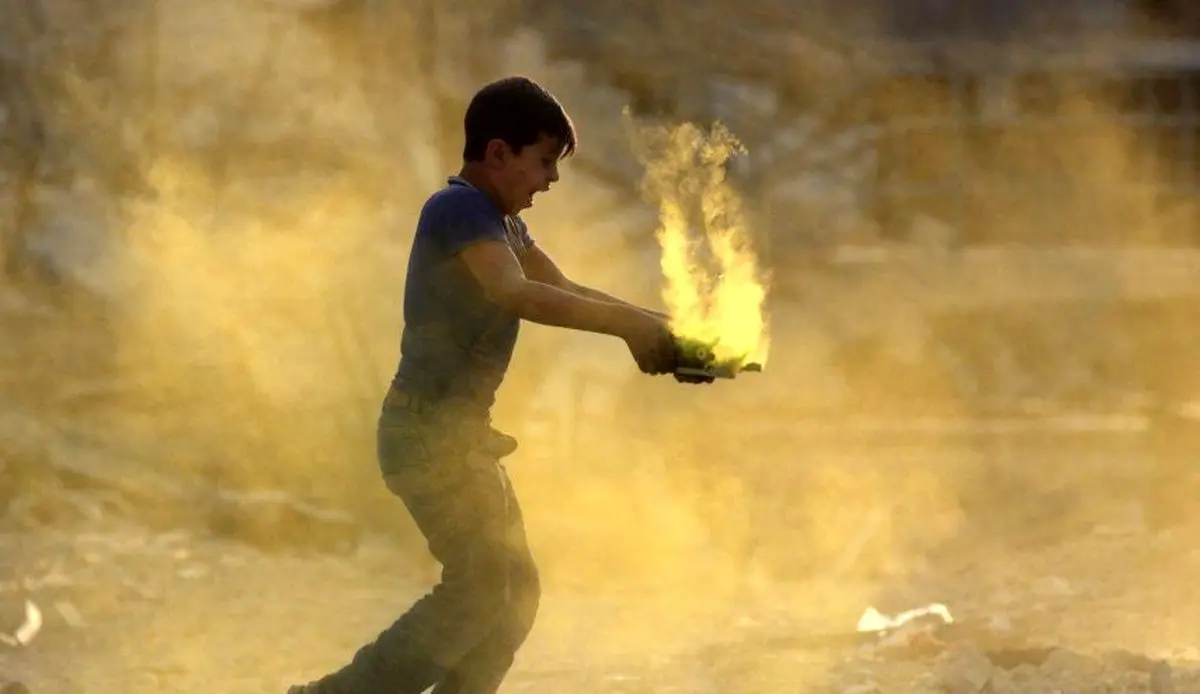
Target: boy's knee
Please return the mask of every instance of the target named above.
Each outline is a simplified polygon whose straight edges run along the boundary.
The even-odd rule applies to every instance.
[[[508,588],[502,563],[476,561],[467,571],[457,572],[449,570],[444,572],[443,583],[453,593],[459,610],[469,613],[470,617],[481,622],[489,621],[503,613],[507,602]]]
[[[464,598],[459,604],[472,613],[479,623],[505,623],[519,643],[523,641],[532,628],[538,612],[542,593],[538,569],[526,551],[524,558],[516,559],[509,553],[491,560],[477,562],[470,573],[465,575],[458,589]]]

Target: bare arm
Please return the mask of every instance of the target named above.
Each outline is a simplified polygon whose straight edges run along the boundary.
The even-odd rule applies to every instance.
[[[607,294],[599,290],[576,283],[569,279],[564,277],[565,284],[559,288],[598,301],[609,303],[624,305],[649,314],[664,320],[669,319],[668,315],[662,312],[633,304]]]
[[[595,289],[574,282],[567,277],[554,262],[537,244],[529,247],[524,259],[524,269],[528,277],[576,295],[604,303],[620,305],[667,320],[667,315],[657,311],[632,304]]]
[[[506,243],[495,241],[485,241],[468,246],[460,253],[463,261],[490,299],[524,319],[535,323],[627,338],[638,329],[638,322],[644,318],[634,307],[602,301],[571,292],[546,282],[527,277],[521,265]]]

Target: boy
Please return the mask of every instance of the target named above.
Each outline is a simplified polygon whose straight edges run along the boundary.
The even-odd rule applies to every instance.
[[[577,139],[571,120],[553,96],[529,79],[514,77],[487,84],[473,97],[465,116],[465,143],[462,172],[428,200],[420,215],[408,266],[400,365],[382,407],[377,438],[379,463],[388,489],[403,500],[443,569],[441,582],[371,643],[361,648],[347,666],[310,684],[291,687],[290,694],[416,694],[432,686],[437,694],[490,694],[496,691],[531,627],[541,594],[537,571],[528,548],[521,513],[500,459],[516,450],[516,441],[491,429],[489,411],[510,361],[521,320],[622,337],[642,373],[663,374],[675,371],[676,347],[664,316],[571,282],[530,236],[517,214],[558,180],[558,161],[574,151]]]

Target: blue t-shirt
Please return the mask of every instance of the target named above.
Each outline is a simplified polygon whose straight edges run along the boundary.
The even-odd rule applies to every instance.
[[[520,318],[489,300],[458,254],[469,245],[487,241],[507,242],[520,260],[533,243],[524,224],[518,217],[505,215],[489,196],[458,177],[451,177],[447,186],[430,197],[421,211],[409,259],[403,309],[404,319],[399,367],[393,383],[395,388],[433,404],[443,403],[462,409],[465,413],[486,417],[509,365],[519,331]]]

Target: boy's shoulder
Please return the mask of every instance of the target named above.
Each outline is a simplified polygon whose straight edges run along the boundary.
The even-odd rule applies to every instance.
[[[451,177],[445,186],[431,194],[424,204],[422,211],[422,216],[464,213],[475,215],[482,213],[491,216],[491,212],[499,216],[498,212],[486,194],[470,185]]]

